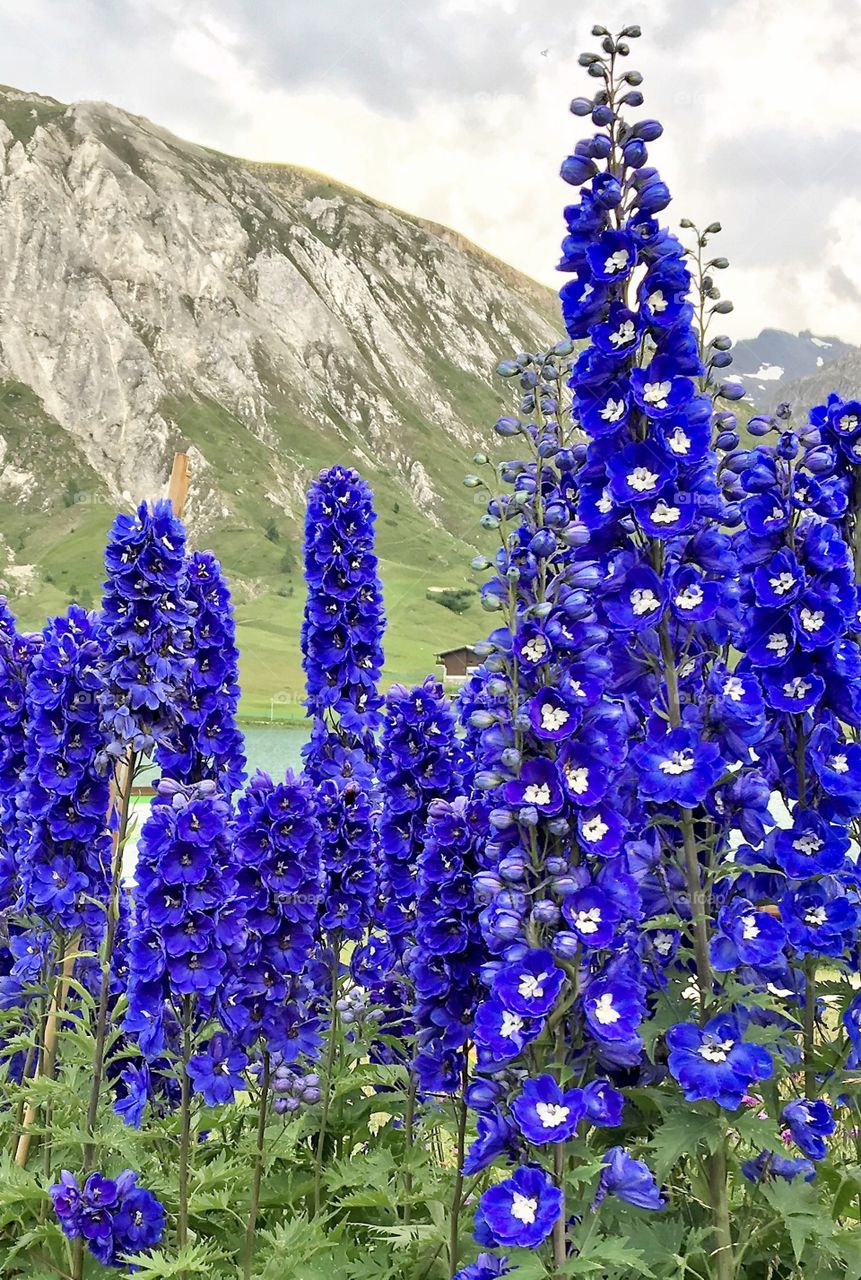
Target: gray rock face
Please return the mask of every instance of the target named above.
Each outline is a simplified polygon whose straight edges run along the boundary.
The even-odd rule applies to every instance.
[[[101,103],[64,104],[10,90],[0,93],[0,378],[29,388],[64,434],[70,452],[98,473],[112,499],[129,501],[154,492],[163,480],[166,458],[184,434],[183,405],[213,405],[230,417],[239,447],[263,448],[267,472],[263,481],[269,500],[293,518],[299,513],[305,477],[325,458],[388,468],[407,500],[437,524],[447,479],[434,440],[467,459],[484,409],[467,390],[473,382],[486,390],[494,363],[513,349],[550,344],[560,336],[551,294],[445,230],[398,213],[324,178],[292,168],[244,163],[181,141],[148,122]],[[195,497],[206,497],[207,518],[227,510],[224,447],[198,438]],[[39,482],[24,445],[3,440],[0,450],[0,489],[9,500]]]

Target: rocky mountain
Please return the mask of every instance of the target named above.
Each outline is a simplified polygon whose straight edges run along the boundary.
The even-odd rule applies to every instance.
[[[340,461],[360,467],[375,487],[380,515],[380,548],[393,623],[389,659],[394,673],[413,676],[431,664],[434,645],[470,639],[482,624],[477,607],[457,618],[426,599],[428,586],[463,586],[478,513],[460,479],[504,401],[491,379],[495,363],[513,350],[550,344],[560,336],[556,302],[551,294],[446,229],[403,214],[320,175],[287,166],[249,163],[184,142],[145,120],[103,103],[66,104],[6,88],[0,96],[0,582],[31,624],[75,595],[93,596],[100,577],[100,548],[114,509],[160,491],[176,446],[190,446],[193,474],[188,513],[194,541],[219,551],[234,582],[246,644],[255,653],[251,692],[261,706],[294,686],[269,670],[297,630],[301,594],[297,560],[305,485],[318,467]]]
[[[786,396],[786,388],[799,380],[820,373],[827,381],[829,367],[844,357],[861,357],[861,350],[834,337],[818,337],[807,331],[796,334],[774,329],[764,329],[757,337],[740,341],[734,346],[731,374],[742,381],[748,398],[757,411],[770,411]]]

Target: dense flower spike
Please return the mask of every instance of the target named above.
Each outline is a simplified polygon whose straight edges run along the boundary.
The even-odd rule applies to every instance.
[[[41,636],[20,634],[5,597],[0,596],[0,911],[6,911],[15,900],[19,837],[19,808],[21,781],[25,764],[25,738],[28,710],[26,696],[26,686],[31,667],[41,642]]]
[[[136,870],[135,915],[129,951],[128,1009],[124,1025],[148,1058],[156,1057],[166,1049],[173,1011],[185,1004],[196,1006],[223,994],[230,953],[244,942],[244,924],[237,903],[237,882],[229,854],[231,812],[227,803],[218,795],[215,782],[206,781],[186,786],[164,779],[159,783],[156,799],[141,832]]]
[[[478,864],[476,842],[481,839],[483,811],[479,804],[458,796],[455,800],[437,799],[430,803],[424,845],[418,860],[415,942],[410,955],[409,970],[416,995],[415,1020],[417,1035],[416,1069],[421,1087],[431,1092],[454,1092],[460,1086],[466,1066],[466,1046],[481,987],[478,975],[484,956],[474,890],[474,875]]]
[[[185,529],[173,514],[170,502],[162,499],[151,508],[143,502],[134,515],[119,514],[112,527],[105,557],[107,575],[103,603],[104,641],[107,665],[102,703],[104,727],[109,739],[106,758],[120,758],[128,748],[137,753],[149,753],[157,742],[166,740],[175,722],[175,714],[180,701],[179,692],[191,662],[190,637],[191,614],[186,596]]]
[[[370,489],[356,471],[336,465],[321,472],[309,489],[305,533],[305,573],[308,589],[302,631],[303,668],[306,675],[309,712],[316,722],[312,753],[326,755],[327,734],[338,729],[341,746],[348,750],[357,746],[374,753],[369,738],[378,725],[382,700],[377,689],[383,661],[382,642],[384,623],[381,587],[374,550],[374,523],[376,518]]]
[[[83,928],[96,943],[103,929],[111,874],[111,836],[107,828],[109,785],[96,766],[107,742],[100,718],[100,699],[103,691],[101,631],[93,616],[74,605],[66,616],[54,620],[47,626],[27,684],[29,722],[27,727],[25,789],[26,830],[20,846],[20,910],[59,931],[71,932]]]
[[[259,1048],[278,1054],[285,1065],[317,1050],[317,1024],[313,1017],[314,971],[310,966],[316,950],[316,924],[321,896],[321,841],[317,807],[310,782],[289,772],[282,783],[277,784],[266,774],[257,771],[239,801],[236,821],[235,868],[241,889],[242,944],[230,957],[229,973],[218,989],[218,1005],[222,1021],[239,1045],[246,1049]]]
[[[186,570],[185,593],[191,615],[191,639],[194,655],[182,690],[180,715],[156,750],[155,761],[166,777],[185,783],[213,779],[228,796],[242,784],[245,766],[244,741],[236,722],[240,691],[238,681],[239,652],[236,644],[233,608],[228,587],[219,562],[211,552],[194,552],[189,558]]]

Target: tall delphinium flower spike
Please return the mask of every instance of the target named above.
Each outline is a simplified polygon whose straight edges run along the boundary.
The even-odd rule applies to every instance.
[[[41,644],[41,635],[22,634],[18,629],[5,597],[0,596],[0,912],[5,913],[14,904],[17,894],[17,848],[20,832],[18,807],[25,762],[25,738],[27,718],[26,684],[35,657]]]
[[[185,531],[167,499],[150,506],[143,502],[134,515],[118,514],[110,533],[105,558],[107,576],[103,601],[103,621],[107,669],[102,704],[103,721],[109,738],[106,759],[120,760],[127,752],[149,756],[156,744],[166,740],[172,728],[180,690],[191,662],[190,629],[192,621],[186,592]]]
[[[782,405],[774,416],[750,420],[757,445],[729,455],[724,492],[736,501],[736,549],[745,569],[742,578],[743,628],[737,642],[744,655],[735,675],[737,682],[758,682],[767,708],[768,733],[757,746],[769,784],[791,810],[791,826],[772,831],[762,846],[743,846],[739,860],[759,867],[736,884],[738,894],[762,899],[765,890],[778,899],[785,944],[771,956],[772,975],[802,1003],[804,1088],[811,1106],[816,1100],[824,1064],[817,1042],[817,971],[827,964],[830,981],[841,973],[848,990],[854,968],[859,910],[856,866],[850,847],[861,816],[861,655],[858,642],[858,597],[852,552],[844,537],[842,519],[847,492],[839,476],[823,476],[820,469],[827,447],[808,423],[796,429],[789,406]],[[728,954],[734,969],[743,961],[737,944]],[[773,868],[770,885],[763,868]]]
[[[310,773],[348,773],[361,755],[374,760],[373,734],[379,726],[382,700],[377,688],[382,668],[382,637],[385,623],[374,543],[375,514],[371,491],[355,470],[337,466],[323,470],[309,488],[305,532],[305,574],[308,590],[302,629],[303,668],[306,676],[308,710],[314,721],[311,741],[305,755]]]
[[[844,399],[832,391],[825,403],[811,408],[807,425],[798,432],[805,447],[805,465],[818,492],[816,507],[818,512],[838,522],[844,537],[852,552],[856,580],[861,578],[861,398]]]
[[[303,666],[307,684],[307,707],[312,720],[311,738],[303,754],[308,775],[319,783],[326,910],[320,924],[324,935],[338,953],[344,939],[361,940],[370,924],[377,884],[373,859],[372,797],[377,749],[375,735],[380,723],[381,697],[377,688],[383,662],[382,643],[385,621],[374,543],[375,514],[371,490],[355,470],[337,466],[323,470],[309,488],[304,547],[305,573],[308,589],[302,629]]]
[[[97,949],[104,930],[111,869],[111,838],[107,825],[109,782],[96,764],[106,744],[100,720],[99,706],[103,683],[101,667],[102,639],[96,618],[74,605],[67,615],[54,619],[45,629],[42,643],[27,684],[28,719],[24,783],[27,824],[19,859],[21,888],[18,911],[63,935],[86,934],[87,945]]]
[[[180,713],[155,751],[155,764],[169,779],[188,783],[212,779],[228,797],[243,783],[245,764],[244,741],[236,720],[240,695],[239,678],[239,652],[236,642],[236,627],[230,592],[219,562],[211,552],[197,551],[189,556],[186,568],[184,593],[191,613],[191,639],[195,657],[187,672],[179,699]]]

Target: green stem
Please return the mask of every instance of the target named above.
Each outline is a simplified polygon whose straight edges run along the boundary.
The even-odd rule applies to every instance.
[[[321,1195],[323,1160],[331,1102],[332,1089],[339,1034],[339,1022],[337,1006],[339,983],[339,949],[336,939],[333,939],[333,956],[331,970],[331,997],[329,1035],[324,1073],[322,1110],[315,1155],[313,1206],[313,1216],[319,1215],[321,1206]]]
[[[136,752],[131,753],[118,795],[119,814],[112,852],[112,875],[101,966],[101,981],[97,1016],[91,1087],[86,1120],[88,1139],[83,1155],[84,1174],[91,1170],[94,1153],[93,1136],[95,1129],[104,1068],[112,958],[119,916],[118,902],[121,883],[122,857],[128,829],[131,795],[135,774]]]
[[[729,1210],[727,1175],[726,1145],[724,1137],[718,1150],[708,1158],[708,1174],[712,1205],[712,1213],[716,1248],[714,1255],[716,1263],[716,1280],[735,1280],[735,1266],[733,1258],[733,1242]]]
[[[413,1184],[411,1167],[412,1155],[414,1144],[414,1124],[417,1095],[417,1080],[415,1073],[411,1071],[404,1118],[404,1142],[405,1164],[403,1181],[404,1185],[405,1201],[403,1219],[404,1225],[409,1225],[411,1221],[412,1211],[411,1199],[413,1190]]]
[[[192,1045],[192,997],[183,996],[182,1031],[181,1122],[178,1182],[178,1196],[177,1245],[179,1249],[184,1248],[188,1241],[189,1173],[191,1138],[191,1082],[188,1070],[188,1063],[191,1057]]]
[[[468,1062],[465,1061],[462,1073],[460,1093],[457,1098],[457,1120],[456,1171],[452,1196],[449,1241],[449,1272],[450,1278],[455,1276],[458,1268],[459,1252],[459,1221],[463,1200],[464,1179],[462,1170],[465,1154],[467,1117],[468,1111],[465,1098],[468,1079]]]
[[[270,1060],[268,1052],[264,1052],[256,1138],[255,1160],[245,1241],[244,1272],[244,1280],[250,1280],[252,1270],[262,1174],[263,1161],[265,1150],[265,1137],[268,1109],[270,1073]]]

